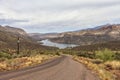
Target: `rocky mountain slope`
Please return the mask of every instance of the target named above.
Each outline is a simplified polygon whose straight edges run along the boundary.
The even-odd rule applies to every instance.
[[[97,44],[87,45],[79,46],[72,48],[72,50],[79,51],[83,50],[84,51],[92,51],[101,50],[106,49],[104,48],[110,49],[114,51],[120,51],[120,41],[109,41],[109,42]]]
[[[3,31],[9,32],[12,33],[19,35],[27,35],[27,34],[23,29],[11,27],[9,26],[0,26],[0,30]]]
[[[44,49],[48,47],[42,46],[35,41],[35,40],[30,37],[29,36],[25,31],[19,28],[16,28],[8,26],[0,26],[0,50],[11,49],[12,49],[16,50],[17,48],[17,40],[19,36],[20,40],[20,50],[27,49],[39,49],[37,48]]]
[[[30,33],[29,36],[36,40],[48,39],[53,38],[59,37],[61,35],[58,33],[43,33],[45,34],[41,33]]]
[[[69,43],[76,44],[85,45],[89,45],[93,44],[102,43],[110,41],[119,41],[120,39],[120,24],[116,24],[110,25],[110,24],[108,25],[103,25],[92,29],[88,29],[79,31],[71,32],[61,33],[61,36],[60,37],[51,39],[51,41],[57,42],[60,43]]]

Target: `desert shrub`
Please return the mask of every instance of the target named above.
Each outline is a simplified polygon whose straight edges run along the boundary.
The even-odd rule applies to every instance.
[[[0,57],[0,62],[6,61],[7,59],[8,58]]]
[[[116,60],[120,60],[120,53],[118,52],[115,53],[115,58]]]
[[[93,58],[91,59],[95,58],[95,56],[94,52],[84,51],[82,51],[78,53],[78,56],[84,57]]]
[[[95,53],[97,54],[95,54],[96,58],[103,60],[105,63],[105,61],[114,60],[115,55],[116,54],[111,51],[112,50],[107,49],[103,49],[105,50],[96,51]]]
[[[0,58],[5,58],[9,59],[13,57],[9,54],[4,52],[0,52]]]

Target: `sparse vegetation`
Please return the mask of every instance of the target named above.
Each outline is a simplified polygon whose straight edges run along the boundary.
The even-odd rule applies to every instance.
[[[84,64],[90,69],[97,73],[102,80],[119,80],[120,63],[119,54],[120,54],[119,51],[113,51],[109,49],[102,49],[104,50],[90,51],[76,51],[76,57],[75,55],[74,59]]]
[[[29,50],[31,49],[26,49],[20,50],[20,54],[18,54],[17,55],[16,50],[10,49],[2,50],[0,53],[0,71],[6,71],[15,69],[19,69],[30,66],[39,64],[40,63],[44,61],[45,60],[50,59],[54,57],[56,57],[60,55],[59,52],[56,51],[56,48],[52,50],[53,49],[48,50],[50,49],[46,50],[42,49],[43,50],[39,49],[35,48],[37,49]]]
[[[120,70],[120,61],[112,60],[114,61],[108,61],[104,63],[106,68],[106,69],[113,70]]]
[[[90,45],[78,46],[73,48],[72,50],[81,51],[81,50],[84,51],[91,51],[102,50],[106,48],[111,50],[114,51],[120,51],[120,40],[118,41],[111,41],[104,43],[94,44]]]
[[[19,69],[31,66],[36,65],[48,59],[50,59],[58,56],[56,55],[57,56],[53,55],[34,55],[36,56],[23,57],[11,59],[8,59],[0,62],[0,71],[4,71],[13,70]]]
[[[114,60],[115,56],[115,52],[114,54],[111,50],[107,49],[103,49],[105,50],[96,51],[95,54],[97,59],[98,58],[104,61],[107,61]]]
[[[101,79],[102,80],[114,80],[115,78],[113,74],[103,68],[103,65],[102,67],[100,63],[99,65],[92,62],[92,59],[87,58],[83,57],[74,57],[74,59],[84,64],[90,69],[97,73]]]
[[[119,40],[115,41],[111,41],[109,42],[90,45],[79,46],[74,48],[68,48],[60,50],[60,49],[54,47],[50,47],[39,45],[36,41],[31,39],[29,36],[25,35],[20,35],[18,32],[17,34],[12,32],[4,31],[4,28],[2,31],[3,26],[0,31],[0,67],[0,71],[6,71],[15,69],[19,69],[24,68],[30,66],[36,65],[44,61],[45,60],[50,59],[54,57],[59,56],[61,53],[73,55],[75,56],[74,59],[84,64],[90,69],[96,72],[102,80],[114,80],[116,79],[117,80],[120,75],[116,74],[116,72],[119,73],[120,71],[120,42]],[[99,35],[95,37],[93,35],[89,34],[86,34],[80,37],[79,35],[77,36],[65,35],[64,37],[66,38],[62,38],[60,37],[52,40],[52,41],[57,40],[60,42],[71,43],[71,42],[70,38],[72,37],[73,44],[74,43],[79,43],[82,41],[88,44],[87,42],[92,40],[93,42],[91,43],[94,43],[94,39],[96,43],[100,41],[98,40],[103,38],[103,37],[108,40],[109,36],[103,35],[104,36],[99,36]],[[20,38],[20,54],[17,54],[16,47],[17,49],[17,39],[18,35]],[[117,75],[117,78],[115,76],[113,75]],[[103,39],[102,41],[104,41]],[[61,42],[60,40],[61,39]]]
[[[4,52],[0,52],[0,59],[7,58],[8,59],[12,58],[10,54]]]

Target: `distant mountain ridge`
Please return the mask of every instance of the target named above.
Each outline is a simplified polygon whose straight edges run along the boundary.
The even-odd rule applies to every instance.
[[[60,37],[51,39],[51,41],[57,42],[60,43],[70,43],[74,44],[87,45],[99,43],[102,43],[110,41],[116,41],[120,40],[120,24],[108,24],[110,25],[106,24],[108,25],[104,25],[90,29],[82,30],[75,32],[77,31],[73,32],[75,31],[71,32],[61,33],[61,36]]]
[[[35,39],[36,40],[48,39],[53,38],[59,37],[61,35],[58,33],[29,33],[29,36]]]

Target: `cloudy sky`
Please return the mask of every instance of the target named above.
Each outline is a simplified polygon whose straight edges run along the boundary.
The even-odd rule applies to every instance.
[[[89,28],[110,23],[111,24],[116,24],[120,23],[120,0],[0,0],[0,25],[9,25],[15,27],[23,28],[24,29],[28,32],[37,32],[41,33],[56,32],[72,31],[75,30]]]

